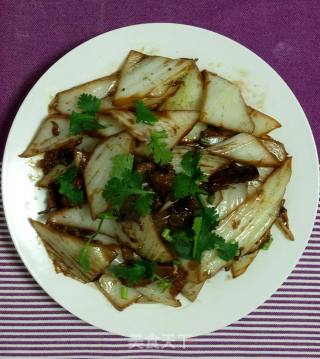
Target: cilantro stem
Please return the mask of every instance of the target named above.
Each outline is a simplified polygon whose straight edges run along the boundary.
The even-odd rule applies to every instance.
[[[89,246],[91,242],[93,239],[91,236],[85,243],[81,250],[79,258],[79,261],[82,267],[83,271],[87,273],[90,272],[90,264],[88,254]]]
[[[196,197],[196,198],[201,206],[205,208],[207,207],[207,204],[203,197],[202,198],[201,194],[197,194]]]
[[[172,236],[171,235],[171,230],[169,228],[165,228],[162,232],[161,235],[165,240],[169,242],[173,240]]]
[[[90,244],[95,237],[99,234],[103,223],[105,219],[114,219],[117,217],[116,216],[108,211],[109,212],[104,212],[100,213],[98,218],[100,219],[97,229],[92,235],[91,234],[81,250],[79,258],[80,263],[83,269],[86,273],[90,271],[90,264],[88,254]]]
[[[157,282],[157,284],[162,293],[169,288],[170,288],[171,284],[171,281],[166,277],[162,277],[158,275],[155,273],[152,278],[152,282],[153,281]]]
[[[150,125],[154,125],[154,123],[158,121],[158,119],[152,111],[151,111],[147,108],[142,100],[137,100],[134,105],[136,114],[136,122],[139,123],[141,122]]]
[[[155,273],[154,273],[152,277],[152,281],[160,280],[163,279],[162,277]]]
[[[89,241],[93,240],[100,232],[102,225],[105,219],[106,218],[101,218],[98,225],[96,232],[95,232],[89,237]]]
[[[194,221],[194,225],[193,228],[195,233],[194,240],[193,251],[192,255],[195,259],[197,256],[198,244],[200,235],[201,235],[202,230],[203,218],[201,217],[196,217]]]
[[[196,221],[197,219],[198,223],[197,230],[194,229],[195,233],[194,240],[192,256],[195,258],[196,258],[198,247],[198,241],[201,233],[202,227],[202,217],[196,217],[198,218],[194,220]],[[198,194],[197,193],[196,198],[201,206],[206,209],[207,205],[204,199],[201,195],[202,194]]]
[[[194,243],[193,248],[192,257],[194,258],[196,257],[197,249],[198,240],[198,236],[197,235],[194,239]]]
[[[180,267],[181,266],[181,262],[179,258],[173,260],[173,265],[176,266]]]
[[[128,287],[121,287],[121,299],[125,300],[128,299]]]
[[[214,204],[215,196],[214,192],[213,194],[212,194],[208,197],[208,201],[212,206]]]
[[[142,194],[140,195],[148,194],[152,194],[156,193],[152,191],[140,190],[135,190],[131,192],[131,195],[138,195]]]

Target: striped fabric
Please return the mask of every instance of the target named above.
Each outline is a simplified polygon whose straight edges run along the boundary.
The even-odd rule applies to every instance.
[[[5,358],[107,358],[226,358],[320,358],[320,210],[319,206],[315,225],[308,246],[299,262],[287,280],[272,297],[256,310],[237,322],[222,330],[206,335],[190,339],[186,342],[160,342],[152,335],[148,341],[140,342],[138,338],[130,339],[99,330],[83,322],[70,314],[47,296],[32,278],[19,258],[11,239],[5,221],[2,203],[0,199],[0,357]]]

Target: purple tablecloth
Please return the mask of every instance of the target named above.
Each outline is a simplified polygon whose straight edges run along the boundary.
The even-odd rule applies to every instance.
[[[222,0],[174,1],[134,0],[130,1],[66,0],[0,0],[0,159],[10,125],[21,102],[40,75],[60,57],[75,46],[96,35],[120,27],[142,22],[174,22],[190,24],[206,28],[228,36],[250,48],[270,64],[284,79],[295,93],[307,114],[319,149],[320,145],[319,97],[320,63],[320,0]],[[69,314],[47,296],[35,283],[21,262],[10,239],[3,216],[3,209],[0,197],[0,357],[10,358],[19,357],[89,358],[118,357],[124,358],[187,357],[251,357],[320,358],[320,216],[318,212],[316,225],[304,255],[287,281],[264,305],[240,321],[225,329],[207,336],[196,338],[186,343],[159,343],[156,338],[150,338],[149,343],[138,343],[110,333],[105,333],[86,324]]]

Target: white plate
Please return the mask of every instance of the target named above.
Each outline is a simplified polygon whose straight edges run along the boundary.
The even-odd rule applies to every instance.
[[[223,36],[200,28],[175,24],[142,24],[119,29],[99,36],[79,46],[64,56],[45,73],[32,89],[18,111],[8,138],[3,164],[3,199],[6,216],[11,234],[19,254],[32,275],[47,293],[70,312],[87,322],[108,331],[129,336],[148,337],[152,334],[168,338],[199,335],[221,328],[239,319],[254,309],[272,295],[290,273],[306,245],[314,222],[318,191],[318,160],[314,142],[307,119],[296,98],[285,83],[274,70],[250,50]],[[40,122],[46,114],[49,101],[56,92],[115,71],[131,48],[153,54],[175,57],[199,58],[198,66],[214,71],[239,83],[243,89],[245,98],[249,105],[258,108],[278,118],[284,127],[274,132],[275,137],[286,144],[287,150],[293,157],[293,176],[288,188],[286,195],[292,229],[296,237],[294,242],[287,241],[279,232],[273,233],[276,239],[269,250],[261,253],[245,275],[232,281],[229,274],[222,272],[208,282],[197,301],[192,304],[186,302],[178,309],[157,305],[135,305],[120,313],[113,308],[94,286],[84,285],[55,273],[42,245],[27,221],[28,217],[36,218],[38,211],[44,208],[42,193],[34,187],[34,181],[30,176],[30,162],[17,157],[22,152],[35,132]]]

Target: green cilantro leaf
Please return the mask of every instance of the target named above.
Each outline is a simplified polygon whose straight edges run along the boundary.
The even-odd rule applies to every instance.
[[[85,112],[94,113],[98,112],[100,107],[101,101],[100,99],[95,96],[88,94],[84,93],[79,96],[77,104],[79,108]]]
[[[219,219],[218,214],[215,208],[211,208],[203,206],[201,210],[201,214],[199,217],[195,217],[193,225],[193,229],[195,234],[194,238],[193,257],[200,262],[202,253],[206,250],[214,249],[218,252],[219,257],[227,261],[233,258],[237,254],[238,250],[238,242],[227,242],[220,236],[213,231],[217,228],[219,223]]]
[[[198,166],[199,161],[201,157],[201,155],[199,151],[189,151],[184,154],[184,155],[181,162],[181,165],[186,175],[187,175],[195,180],[204,180],[206,177],[199,167]]]
[[[226,261],[228,261],[232,259],[236,256],[238,255],[239,251],[238,243],[234,241],[227,242],[221,237],[216,235],[214,239],[215,244],[214,248],[217,252],[218,256],[222,259]]]
[[[135,195],[140,196],[144,196],[148,194],[153,194],[153,192],[145,190],[143,187],[143,180],[141,175],[135,172],[133,173],[125,170],[123,178],[116,178],[114,177],[110,179],[104,189],[103,194],[104,198],[112,204],[112,206],[121,207],[125,201],[129,196]]]
[[[156,282],[162,293],[171,287],[172,283],[168,278],[157,275],[156,270],[157,266],[156,262],[149,261],[143,260],[135,260],[127,264],[114,265],[109,268],[111,272],[127,286],[130,287],[137,285],[141,280],[145,279],[149,279],[153,282]]]
[[[204,174],[198,166],[199,161],[201,156],[199,152],[189,151],[183,155],[181,163],[184,173],[180,173],[174,178],[173,187],[173,194],[175,198],[180,199],[186,197],[190,195],[196,197],[197,194],[205,194],[206,192],[198,186],[197,181],[205,179]]]
[[[164,140],[168,138],[166,131],[162,130],[164,131],[156,131],[152,132],[150,137],[150,141],[145,147],[145,154],[149,156],[150,155],[152,155],[155,163],[163,165],[168,163],[172,160],[173,156],[172,152],[167,146],[165,141]]]
[[[69,130],[71,135],[77,135],[85,131],[87,131],[106,128],[104,126],[98,123],[96,116],[96,112],[100,111],[99,110],[101,100],[94,96],[84,93],[79,96],[78,101],[78,106],[83,112],[79,113],[73,111],[70,118],[70,128]]]
[[[141,196],[136,199],[134,206],[136,210],[140,216],[144,216],[149,213],[151,206],[152,206],[154,197],[153,194],[149,193]]]
[[[121,207],[124,203],[127,198],[131,195],[138,194],[144,194],[144,191],[140,188],[142,188],[142,181],[140,176],[135,175],[128,171],[124,172],[125,176],[118,178],[114,177],[109,180],[104,189],[103,193],[103,197],[114,206]],[[136,190],[139,189],[139,192]]]
[[[138,172],[132,172],[133,166],[133,156],[131,155],[122,154],[117,156],[113,159],[112,176],[105,186],[102,196],[116,208],[120,208],[130,196],[136,196],[134,207],[137,212],[140,216],[145,216],[150,210],[152,205],[154,192],[146,190],[143,186],[143,177]]]
[[[85,131],[100,129],[102,129],[106,127],[102,125],[97,122],[96,115],[91,113],[82,113],[72,112],[70,120],[70,134],[73,135],[77,135]]]
[[[142,260],[136,260],[127,264],[113,265],[109,267],[110,271],[119,279],[124,282],[127,286],[131,287],[139,283],[143,279],[152,279],[155,273],[156,269],[156,263]]]
[[[136,121],[137,123],[141,123],[141,122],[149,125],[153,125],[154,123],[158,121],[158,120],[154,113],[147,108],[143,102],[144,101],[138,100],[134,104],[136,116]]]
[[[211,231],[216,229],[219,223],[219,217],[218,213],[215,208],[211,207],[212,208],[204,206],[203,207],[201,212],[203,219],[204,219],[206,224],[209,229],[207,230]]]
[[[218,236],[212,231],[217,227],[218,223],[218,215],[215,208],[202,207],[201,212],[201,216],[195,217],[192,229],[193,229],[195,234],[194,239],[193,256],[198,262],[201,258],[202,252],[209,249],[214,249],[216,245],[216,239]]]
[[[192,259],[197,261],[201,260],[202,253],[206,250],[215,249],[219,257],[226,261],[228,261],[238,254],[238,242],[227,242],[220,236],[214,232],[218,225],[219,221],[217,211],[213,208],[203,207],[198,215],[194,219],[192,226],[173,233],[164,230],[163,232],[166,236],[170,235],[170,239],[169,243],[180,257],[187,259]]]
[[[169,243],[173,248],[179,257],[186,259],[193,259],[194,236],[194,233],[191,228],[186,228],[179,231],[172,233],[170,237],[170,241]]]
[[[81,190],[75,186],[74,181],[77,177],[78,173],[78,171],[76,167],[71,167],[67,172],[62,175],[58,176],[55,181],[59,186],[59,193],[66,197],[69,201],[70,201],[71,205],[77,205],[81,204],[85,202],[85,195],[84,191]]]
[[[180,173],[174,178],[173,185],[173,194],[175,198],[180,199],[186,197],[190,195],[195,196],[198,194],[205,194],[206,192],[197,185],[193,178],[188,176],[188,175],[181,173]]]
[[[112,168],[111,177],[120,178],[122,178],[126,170],[132,172],[134,160],[134,156],[130,154],[118,154],[120,155],[116,155],[113,159],[113,163]]]

